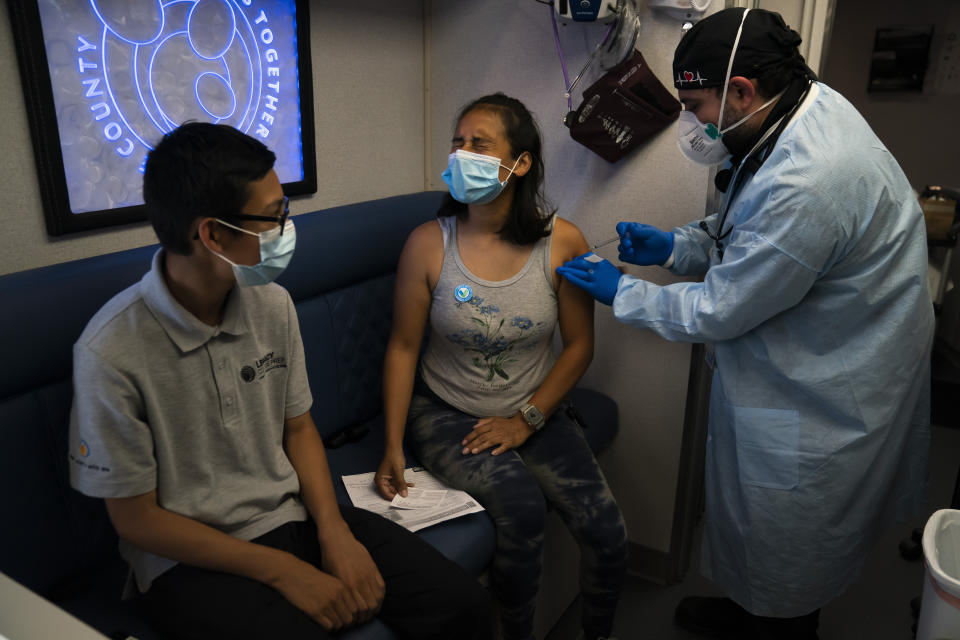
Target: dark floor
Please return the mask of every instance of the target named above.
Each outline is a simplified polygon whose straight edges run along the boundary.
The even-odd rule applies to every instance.
[[[820,640],[911,640],[913,620],[908,602],[922,592],[923,566],[921,561],[907,562],[900,557],[897,546],[916,527],[923,527],[926,516],[887,532],[882,536],[868,559],[859,582],[845,594],[823,609],[821,616]],[[615,624],[614,635],[622,640],[697,640],[701,637],[676,628],[672,622],[673,610],[680,599],[689,595],[721,595],[715,586],[698,574],[698,552],[694,551],[689,573],[681,584],[663,587],[634,576],[628,577]],[[960,463],[960,428],[937,426],[932,428],[930,506],[930,512],[949,506]],[[579,602],[574,602],[545,640],[574,640],[579,632]]]

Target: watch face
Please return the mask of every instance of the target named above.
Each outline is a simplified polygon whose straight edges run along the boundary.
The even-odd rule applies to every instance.
[[[522,413],[526,421],[533,427],[537,428],[544,422],[544,417],[537,407],[529,405],[523,409]]]

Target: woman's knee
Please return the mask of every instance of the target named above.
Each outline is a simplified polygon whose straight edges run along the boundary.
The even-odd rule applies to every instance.
[[[496,495],[490,496],[490,502],[496,505],[488,509],[497,526],[498,537],[525,541],[539,545],[542,540],[546,523],[547,509],[546,501],[538,486],[532,480],[528,482],[519,482],[513,486],[498,485]]]
[[[572,531],[582,546],[588,547],[597,558],[606,563],[622,561],[626,560],[628,544],[625,523],[618,507],[613,503],[611,507],[587,522],[579,521],[577,526]]]

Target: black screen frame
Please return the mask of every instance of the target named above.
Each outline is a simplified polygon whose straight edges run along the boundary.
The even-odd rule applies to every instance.
[[[48,235],[55,236],[147,221],[146,208],[143,204],[79,213],[71,211],[54,99],[38,3],[34,0],[12,0],[8,3],[28,121],[34,152],[42,206]],[[289,196],[313,194],[317,192],[317,183],[313,83],[311,52],[309,0],[295,0],[300,108],[300,128],[303,177],[300,181],[283,183],[284,193]]]

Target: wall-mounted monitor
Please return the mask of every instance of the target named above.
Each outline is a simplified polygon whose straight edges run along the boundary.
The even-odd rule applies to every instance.
[[[930,26],[880,28],[876,30],[869,77],[868,92],[880,92],[903,91],[922,92],[925,74],[928,66],[930,45],[932,40],[934,27]]]
[[[142,172],[146,154],[165,133],[190,120],[228,124],[262,141],[278,156],[275,168],[288,196],[317,191],[308,0],[16,0],[8,3],[15,36],[48,233],[55,235],[147,220],[142,195]]]

